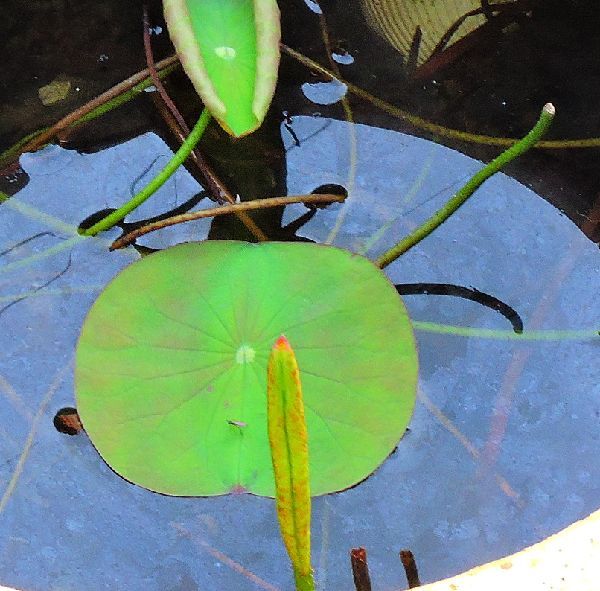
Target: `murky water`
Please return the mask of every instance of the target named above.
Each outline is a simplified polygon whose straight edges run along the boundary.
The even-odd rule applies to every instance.
[[[532,151],[490,181],[442,227],[386,270],[394,283],[444,283],[476,288],[513,307],[538,339],[515,341],[507,319],[480,304],[453,297],[407,295],[404,299],[415,324],[420,360],[419,400],[409,431],[395,452],[368,481],[348,491],[314,500],[313,535],[314,566],[321,589],[349,589],[352,585],[348,554],[351,547],[366,546],[375,590],[393,590],[406,586],[397,551],[409,547],[415,554],[425,583],[530,545],[596,509],[600,500],[600,422],[599,305],[600,272],[597,149],[563,145]],[[51,419],[58,408],[74,405],[72,355],[85,314],[105,284],[140,254],[131,249],[108,253],[107,246],[121,232],[115,229],[94,240],[77,236],[76,225],[95,211],[119,205],[159,171],[176,145],[148,93],[38,152],[24,155],[2,180],[2,188],[13,197],[0,205],[0,323],[3,354],[0,364],[0,486],[0,583],[25,589],[290,589],[293,584],[271,500],[242,495],[207,499],[173,499],[125,483],[104,464],[84,434],[71,438],[56,432]],[[301,204],[255,218],[271,238],[327,241],[374,258],[434,212],[475,171],[502,148],[456,139],[447,129],[494,137],[519,137],[533,125],[544,102],[554,101],[558,112],[548,140],[600,137],[596,96],[599,35],[590,20],[592,3],[579,2],[574,8],[555,1],[521,3],[458,52],[456,43],[428,64],[424,59],[431,40],[404,56],[367,22],[359,2],[324,2],[321,17],[314,2],[281,3],[286,44],[330,69],[336,66],[345,80],[420,120],[382,109],[284,55],[278,91],[269,120],[256,136],[233,143],[212,126],[202,147],[220,177],[243,199],[308,192],[328,182],[348,188],[348,203],[320,210],[298,229],[293,223],[308,211]],[[4,26],[11,57],[2,67],[0,150],[60,117],[144,66],[140,7],[116,2],[44,3],[8,1]],[[197,209],[212,207],[193,167],[180,171],[127,221],[155,216],[195,198]],[[182,224],[144,237],[138,243],[153,248],[209,237],[249,237],[237,220]],[[190,123],[200,108],[183,76],[175,73],[167,86]],[[38,91],[58,80],[54,89],[68,94],[44,106]],[[165,31],[152,35],[158,60],[169,53]],[[158,1],[149,4],[153,26],[163,27]],[[435,134],[422,120],[440,125]]]

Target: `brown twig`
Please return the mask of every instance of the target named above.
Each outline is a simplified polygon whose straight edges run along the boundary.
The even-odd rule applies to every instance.
[[[153,97],[159,112],[169,128],[181,144],[190,133],[190,129],[177,107],[168,94],[156,70],[150,39],[150,26],[147,8],[144,4],[143,11],[143,35],[145,55],[149,72],[160,99]],[[196,147],[189,156],[198,168],[210,193],[215,201],[222,204],[226,202],[233,203],[235,202],[231,194],[216,176],[198,149]],[[160,98],[166,109],[161,108]]]
[[[126,92],[144,80],[149,77],[150,71],[146,68],[119,83],[82,106],[65,116],[52,126],[21,146],[18,153],[15,157],[25,152],[32,152],[37,150],[45,145],[60,132],[64,130],[95,109],[114,98]],[[155,68],[162,70],[172,65],[177,64],[178,60],[177,55],[172,55],[157,63]]]
[[[180,128],[189,136],[190,130],[181,114],[168,94],[157,73],[150,39],[150,26],[147,8],[145,4],[143,7],[143,36],[145,55],[148,69],[154,85],[165,104],[174,117]]]
[[[167,125],[179,142],[182,144],[191,131],[180,112],[168,94],[158,75],[155,67],[149,32],[150,31],[147,7],[143,7],[144,44],[145,54],[149,72],[160,98],[153,97],[158,110]],[[231,204],[235,203],[234,197],[210,166],[199,150],[196,148],[191,152],[190,157],[200,171],[206,187],[216,202],[223,204],[227,202]],[[260,241],[267,241],[268,237],[247,214],[241,213],[237,216],[248,230]]]
[[[150,21],[148,17],[148,9],[144,6],[144,15],[143,19],[144,27],[144,52],[146,56],[146,63],[153,83],[163,104],[154,96],[154,101],[161,116],[181,145],[190,133],[190,129],[188,125],[159,77],[154,64],[154,56],[150,39]],[[208,190],[216,202],[222,204],[226,202],[236,203],[231,194],[219,180],[198,149],[194,147],[190,157],[199,170],[206,183]]]
[[[116,250],[124,247],[143,235],[166,227],[190,221],[222,215],[235,214],[248,211],[299,203],[311,204],[322,203],[342,202],[347,198],[343,195],[321,194],[291,196],[268,198],[232,204],[174,216],[138,228],[116,240],[111,245],[109,250]]]
[[[404,549],[399,552],[399,556],[405,571],[408,584],[410,589],[421,586],[416,563],[413,553],[409,549]]]
[[[367,561],[367,554],[365,549],[361,547],[355,548],[350,551],[351,564],[354,582],[356,591],[371,591],[371,583]]]

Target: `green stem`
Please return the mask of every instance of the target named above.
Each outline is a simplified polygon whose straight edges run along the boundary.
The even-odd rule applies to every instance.
[[[548,102],[543,108],[539,120],[530,132],[525,137],[518,141],[478,172],[439,210],[429,219],[376,260],[375,264],[382,269],[391,263],[430,234],[453,214],[475,191],[484,181],[497,172],[504,166],[531,148],[547,131],[554,117],[555,111],[554,106]]]
[[[198,121],[184,142],[165,167],[150,183],[135,195],[128,202],[124,204],[115,211],[86,230],[80,230],[81,234],[87,236],[93,236],[102,231],[108,230],[123,219],[127,215],[137,208],[161,187],[187,158],[202,136],[210,120],[210,112],[205,108],[202,113]]]

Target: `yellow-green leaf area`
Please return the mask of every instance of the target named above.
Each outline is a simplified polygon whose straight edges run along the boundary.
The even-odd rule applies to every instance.
[[[148,489],[172,495],[218,495],[242,490],[273,497],[274,484],[267,425],[267,364],[272,345],[282,333],[293,343],[301,378],[309,448],[310,488],[313,496],[351,487],[374,471],[396,446],[408,424],[416,398],[417,356],[412,328],[405,307],[385,275],[367,259],[333,247],[304,243],[249,243],[229,241],[208,241],[178,245],[146,257],[125,268],[105,289],[89,311],[77,347],[75,380],[78,411],[88,435],[106,462],[123,477]]]
[[[297,577],[307,577],[311,576],[310,553],[310,525],[311,507],[309,477],[309,468],[308,437],[305,419],[301,384],[297,362],[292,348],[283,334],[275,343],[268,362],[267,404],[268,408],[268,429],[275,483],[277,513],[282,537]]]

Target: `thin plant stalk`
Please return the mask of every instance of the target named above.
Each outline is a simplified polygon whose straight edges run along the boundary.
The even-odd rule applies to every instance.
[[[127,90],[121,92],[81,116],[70,125],[69,129],[77,126],[97,118],[128,102],[153,85],[153,81],[151,77],[147,77]],[[161,69],[156,71],[159,79],[163,79],[177,68],[179,63],[168,58],[156,64],[156,68],[159,68],[159,64],[162,64]],[[106,96],[110,91],[103,94]],[[114,91],[116,87],[111,90]]]
[[[349,92],[396,118],[404,120],[417,129],[421,129],[439,137],[470,143],[493,146],[508,147],[518,140],[514,138],[480,135],[442,126],[422,118],[385,101],[340,77],[322,65],[299,52],[281,43],[280,47],[283,53],[288,55],[311,70],[319,73],[331,80],[336,80],[346,86]],[[542,140],[537,144],[536,148],[553,149],[575,149],[600,147],[600,137],[557,140]]]
[[[365,549],[361,547],[357,548],[354,548],[350,551],[351,565],[355,587],[356,591],[371,591],[372,588],[367,560],[367,554]]]
[[[143,11],[143,35],[145,55],[148,69],[154,85],[157,90],[158,96],[155,102],[161,115],[181,144],[190,133],[190,130],[182,115],[168,93],[156,69],[150,38],[150,26],[147,8],[144,4]],[[224,204],[226,191],[197,148],[190,153],[192,160],[198,168],[212,197],[219,203]],[[160,108],[161,100],[167,110]],[[232,198],[230,202],[235,202]]]
[[[410,589],[416,588],[421,586],[417,565],[413,554],[409,549],[404,549],[399,552],[400,559],[404,568],[408,584]]]
[[[183,117],[168,94],[159,76],[157,71],[151,44],[150,35],[150,26],[147,6],[143,5],[143,38],[145,54],[148,69],[154,85],[165,104],[185,134],[189,135],[190,131]]]
[[[150,181],[150,183],[119,208],[89,228],[80,232],[83,236],[94,236],[100,232],[109,229],[119,222],[127,215],[136,209],[161,187],[187,158],[202,136],[211,118],[209,111],[205,108],[202,112],[201,116],[189,135],[179,149],[159,174]]]
[[[460,206],[490,177],[506,165],[534,146],[547,131],[555,115],[555,107],[548,102],[543,108],[536,124],[528,134],[485,166],[472,177],[447,203],[425,222],[391,248],[375,261],[376,266],[383,268],[390,264],[429,235],[453,214],[457,211]]]
[[[110,247],[111,251],[125,247],[143,235],[170,226],[195,220],[212,217],[231,214],[239,214],[243,212],[283,206],[297,203],[312,204],[343,202],[346,197],[342,195],[326,194],[312,194],[306,195],[266,198],[243,202],[182,214],[159,220],[133,230],[113,242]]]
[[[33,152],[43,147],[62,131],[96,118],[136,97],[146,88],[153,84],[148,69],[144,69],[116,85],[70,113],[50,127],[44,128],[30,134],[0,154],[0,169],[8,166],[24,152]],[[175,54],[155,64],[161,78],[166,76],[176,68],[179,63]]]
[[[149,33],[150,29],[147,7],[143,7],[143,20],[144,32],[143,37],[147,64],[149,72],[158,93],[158,97],[154,97],[157,108],[169,128],[182,144],[191,131],[180,112],[168,94],[156,69]],[[191,152],[190,157],[197,167],[204,180],[204,185],[215,200],[221,204],[228,202],[232,204],[236,202],[230,192],[212,169],[197,147]],[[238,218],[255,237],[259,241],[267,241],[268,237],[246,213],[239,213]]]

